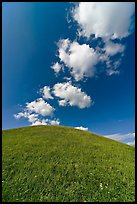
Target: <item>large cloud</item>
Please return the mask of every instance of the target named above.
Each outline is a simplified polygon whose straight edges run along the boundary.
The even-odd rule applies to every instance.
[[[89,45],[85,44],[80,44],[77,42],[76,41],[72,42],[68,39],[63,39],[58,42],[59,51],[58,49],[60,59],[70,70],[72,75],[75,79],[76,81],[80,80],[84,78],[84,76],[93,76],[95,73],[95,66],[98,62],[98,55],[93,48],[89,47]]]
[[[63,39],[58,42],[58,56],[60,60],[69,70],[71,74],[74,78],[77,81],[81,80],[85,77],[91,77],[95,75],[98,71],[96,66],[100,61],[104,61],[106,64],[106,71],[107,75],[111,76],[113,74],[119,74],[119,70],[117,70],[118,66],[121,64],[120,60],[123,55],[124,49],[125,51],[125,46],[118,42],[124,37],[126,37],[133,31],[134,25],[134,14],[135,6],[133,2],[87,2],[83,2],[76,4],[72,11],[72,16],[77,22],[79,26],[79,33],[84,36],[88,38],[92,35],[95,35],[95,38],[93,37],[97,44],[92,47],[86,43],[80,43],[76,41],[76,40],[72,42],[68,39]],[[56,73],[60,71],[61,67],[58,62],[52,67]],[[112,62],[112,57],[117,54],[118,54],[115,59],[116,63]],[[105,43],[102,48],[102,42]],[[117,38],[117,42],[113,40]],[[111,65],[110,69],[108,64]]]
[[[77,5],[76,5],[72,12],[73,17],[77,22],[79,26],[79,32],[80,34],[89,38],[92,34],[95,34],[95,37],[101,37],[105,39],[113,39],[127,37],[130,33],[132,29],[132,16],[134,13],[135,7],[135,3],[133,2],[81,2]]]
[[[43,98],[40,98],[36,99],[36,100],[29,103],[26,103],[26,108],[28,111],[37,113],[43,116],[52,116],[53,113],[55,109],[49,104],[42,99]]]
[[[82,92],[81,88],[79,88],[75,86],[71,85],[70,81],[65,83],[58,83],[54,85],[53,90],[54,95],[62,99],[63,100],[59,101],[59,105],[64,106],[68,105],[67,104],[71,106],[77,106],[82,109],[90,106],[92,101],[90,96],[88,96],[83,92]]]

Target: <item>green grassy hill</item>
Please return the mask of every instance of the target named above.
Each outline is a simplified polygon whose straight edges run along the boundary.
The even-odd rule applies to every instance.
[[[135,201],[135,165],[134,161],[135,157],[135,148],[98,135],[67,127],[43,126],[35,126],[33,127],[27,127],[9,130],[4,130],[2,133],[2,179],[2,198],[3,202],[8,201],[28,201],[37,202],[41,201],[50,202],[60,202],[72,201],[76,202],[89,201],[93,202],[128,201]]]

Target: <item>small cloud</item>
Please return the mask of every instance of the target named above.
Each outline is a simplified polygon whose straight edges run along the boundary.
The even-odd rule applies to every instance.
[[[83,92],[82,92],[81,88],[79,88],[75,86],[71,85],[71,83],[69,82],[66,82],[62,83],[58,83],[54,85],[53,90],[54,95],[62,99],[62,100],[59,101],[59,105],[64,106],[68,105],[73,106],[77,106],[82,109],[90,106],[92,101],[90,96],[87,95]]]
[[[105,137],[118,141],[123,142],[130,145],[134,144],[134,141],[129,142],[125,142],[130,139],[131,141],[131,139],[134,140],[135,140],[135,133],[130,133],[124,134],[116,133],[118,134],[105,135]]]
[[[55,109],[55,108],[52,107],[49,103],[45,102],[42,98],[40,98],[36,99],[36,100],[29,103],[26,103],[26,110],[28,110],[30,112],[34,112],[39,114],[43,116],[52,116]]]
[[[29,122],[35,122],[38,118],[38,114],[28,114],[28,116],[27,117]]]
[[[60,123],[59,119],[53,119],[55,120],[50,120],[50,124],[54,126],[58,126]]]
[[[131,146],[135,146],[135,140],[131,142],[127,142],[127,144]]]
[[[68,81],[71,82],[71,77],[64,77],[63,79]]]
[[[12,115],[17,119],[20,119],[22,117],[27,117],[28,115],[28,113],[26,112],[20,112],[17,114]]]
[[[67,106],[67,101],[65,100],[59,100],[58,102],[60,106]]]
[[[30,125],[33,126],[43,125],[47,125],[47,123],[46,122],[37,120],[37,121],[34,122]]]
[[[107,75],[111,76],[112,75],[119,75],[120,71],[119,70],[107,69],[106,73],[107,71]]]
[[[60,123],[59,119],[55,119],[51,120],[47,118],[45,120],[45,117],[49,117],[52,116],[55,109],[51,105],[46,102],[41,98],[39,98],[34,101],[28,103],[27,101],[26,106],[23,111],[13,115],[17,119],[19,119],[23,117],[28,119],[32,126],[37,125],[43,125],[54,124],[59,125]]]
[[[65,68],[60,64],[57,62],[56,63],[51,66],[51,67],[54,71],[55,73],[59,73],[61,69]]]
[[[53,99],[53,97],[52,97],[50,92],[51,90],[49,86],[44,86],[44,87],[40,89],[40,91],[42,94],[43,98],[48,99]]]
[[[84,131],[88,131],[88,128],[86,128],[81,126],[79,127],[75,127],[75,129],[83,130]]]
[[[106,61],[107,70],[106,68],[106,73],[108,76],[115,75],[119,75],[120,73],[119,69],[118,71],[118,67],[119,67],[121,63],[121,59],[114,61],[112,61],[108,59],[107,63]]]
[[[59,119],[52,119],[54,120],[46,119],[41,119],[43,120],[38,119],[38,120],[32,123],[31,126],[44,125],[49,125],[58,126],[60,123]]]
[[[114,43],[111,41],[107,41],[103,50],[105,51],[108,56],[112,56],[117,54],[120,53],[124,52],[125,48],[125,46],[121,44],[115,43]]]

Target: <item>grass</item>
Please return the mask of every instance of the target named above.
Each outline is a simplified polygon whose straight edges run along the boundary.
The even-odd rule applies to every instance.
[[[122,201],[127,202],[135,202],[135,165],[134,161],[135,157],[135,148],[103,137],[98,135],[67,127],[43,126],[36,126],[34,127],[26,127],[17,129],[5,130],[2,133],[2,198],[3,202],[17,202],[21,201],[38,202],[42,201],[47,202],[95,202],[118,202]]]

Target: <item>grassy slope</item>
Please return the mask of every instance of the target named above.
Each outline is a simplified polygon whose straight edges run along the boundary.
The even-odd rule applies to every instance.
[[[2,158],[3,165],[2,169],[3,201],[49,201],[62,201],[76,201],[74,202],[83,201],[107,201],[134,201],[134,187],[135,183],[134,174],[135,168],[134,170],[135,148],[103,137],[91,133],[64,127],[42,126],[38,126],[36,127],[30,127],[8,130],[3,131],[2,144],[3,153]]]

